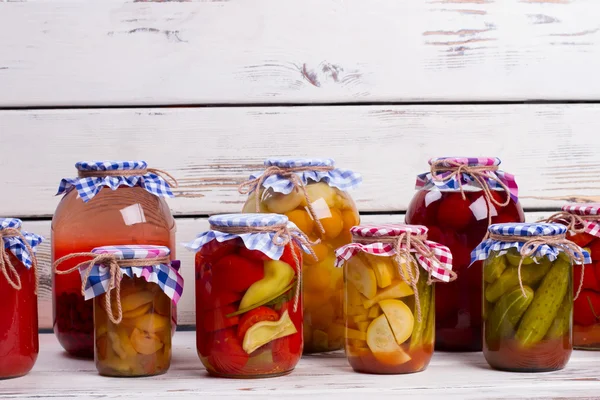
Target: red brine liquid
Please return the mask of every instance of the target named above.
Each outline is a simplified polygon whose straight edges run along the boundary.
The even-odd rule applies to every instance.
[[[428,239],[449,247],[453,256],[453,270],[459,275],[455,281],[436,286],[436,350],[449,351],[482,351],[482,261],[477,262],[469,267],[472,250],[484,239],[488,226],[488,209],[486,200],[482,190],[464,192],[465,198],[457,191],[420,190],[411,201],[405,219],[407,224],[424,225],[429,228]],[[525,222],[522,207],[511,199],[508,205],[504,207],[492,205],[492,223]],[[500,203],[505,202],[507,194],[502,191],[492,191],[492,195]]]
[[[20,290],[15,290],[8,282],[4,276],[0,273],[0,292],[2,296],[2,304],[0,308],[0,379],[22,376],[28,373],[33,367],[39,353],[38,330],[37,296],[35,292],[35,276],[33,268],[27,269],[9,250],[8,255],[11,262],[15,267],[19,275],[22,286]]]

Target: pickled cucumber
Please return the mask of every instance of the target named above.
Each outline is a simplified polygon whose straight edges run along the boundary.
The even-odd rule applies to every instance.
[[[556,317],[566,293],[569,288],[569,284],[571,277],[571,264],[561,259],[557,259],[541,282],[535,294],[534,300],[524,315],[518,329],[515,337],[522,345],[528,347],[536,344],[543,339]]]
[[[565,295],[562,303],[554,321],[552,325],[546,334],[546,338],[552,339],[553,338],[560,338],[568,332],[572,318],[572,314],[573,300],[568,291]]]
[[[421,309],[421,320],[415,318],[413,330],[409,350],[412,351],[417,347],[422,345],[423,334],[428,322],[428,314],[430,310],[432,291],[432,285],[428,285],[426,277],[421,277],[417,284]]]
[[[495,256],[485,263],[483,271],[483,275],[485,282],[489,283],[493,283],[493,282],[500,277],[507,267],[506,256]]]
[[[534,299],[534,290],[527,286],[524,286],[525,295],[524,297],[520,287],[516,288],[502,296],[495,305],[490,315],[486,328],[486,340],[494,340],[512,334],[521,318]]]
[[[485,294],[486,300],[490,302],[495,302],[504,294],[514,288],[519,286],[519,282],[518,267],[511,266],[506,268],[500,277],[491,284],[486,287]],[[536,285],[547,273],[551,269],[552,263],[544,257],[539,264],[523,265],[521,268],[521,276],[523,285],[532,286]]]

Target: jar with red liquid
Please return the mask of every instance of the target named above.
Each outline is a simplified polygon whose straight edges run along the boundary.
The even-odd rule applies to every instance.
[[[279,376],[290,373],[301,357],[303,344],[303,322],[301,285],[299,281],[302,263],[301,246],[307,249],[306,237],[283,215],[271,214],[229,214],[210,217],[211,230],[201,234],[192,242],[185,246],[196,252],[196,284],[197,352],[209,375],[234,378],[253,378]]]
[[[507,223],[490,225],[488,238],[473,251],[473,260],[484,260],[483,285],[484,340],[483,353],[490,366],[496,369],[519,372],[542,372],[562,369],[568,363],[572,350],[573,278],[573,263],[583,264],[591,262],[589,253],[564,237],[567,231],[564,225],[548,223]]]
[[[358,372],[382,374],[398,374],[419,372],[427,368],[434,350],[435,302],[434,281],[449,282],[453,276],[451,251],[446,247],[427,240],[427,227],[396,224],[379,225],[361,225],[352,228],[353,242],[337,250],[337,266],[344,265],[345,319],[345,349],[348,360],[353,369]]]
[[[457,280],[438,287],[436,294],[436,349],[444,351],[482,351],[482,306],[481,302],[482,262],[477,262],[469,268],[471,251],[484,239],[488,227],[491,223],[512,222],[524,222],[524,214],[517,198],[517,186],[513,176],[497,168],[501,161],[497,158],[434,158],[429,161],[431,171],[418,176],[416,187],[418,191],[409,205],[405,219],[407,223],[427,226],[429,239],[449,247],[453,256],[453,269],[457,274]]]
[[[39,352],[37,299],[37,264],[35,256],[35,249],[44,239],[40,236],[21,230],[22,221],[14,218],[0,218],[0,291],[2,302],[0,309],[0,379],[18,377],[26,374],[33,368]]]
[[[147,244],[167,246],[171,249],[171,257],[175,259],[175,221],[164,197],[172,197],[171,186],[160,171],[149,169],[145,161],[100,161],[96,162],[78,162],[76,166],[78,173],[77,178],[66,178],[61,181],[58,194],[64,194],[55,212],[52,222],[52,262],[71,253],[88,252],[94,248],[108,244]],[[59,275],[53,274],[53,297],[54,331],[62,347],[73,356],[92,358],[94,354],[93,331],[93,311],[92,302],[86,302],[80,292],[81,282],[77,274]],[[75,258],[68,261],[62,268],[67,269],[85,260]]]
[[[591,253],[592,264],[587,265],[583,268],[574,268],[574,282],[578,284],[583,276],[582,290],[579,296],[575,301],[573,315],[573,345],[575,349],[588,350],[600,350],[600,204],[584,203],[582,204],[569,204],[562,207],[562,211],[550,217],[547,221],[559,223],[566,225],[568,229],[567,238]]]

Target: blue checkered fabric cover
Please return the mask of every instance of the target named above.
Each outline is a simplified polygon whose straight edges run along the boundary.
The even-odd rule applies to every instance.
[[[3,243],[5,249],[11,251],[16,258],[23,263],[24,266],[28,269],[32,267],[32,256],[27,249],[23,241],[20,237],[2,237]],[[9,228],[20,229],[22,225],[22,220],[15,218],[0,218],[0,231]],[[40,244],[44,239],[43,237],[29,232],[21,231],[22,234],[31,248],[36,252],[36,246]]]
[[[216,215],[209,218],[209,223],[214,226],[217,230],[211,230],[199,234],[196,239],[183,245],[194,252],[199,251],[203,246],[213,240],[217,240],[220,243],[240,237],[247,249],[260,251],[269,257],[274,260],[279,260],[282,254],[284,248],[273,243],[274,232],[251,233],[243,234],[231,234],[218,231],[219,227],[261,227],[277,225],[286,223],[289,229],[297,229],[296,225],[289,221],[285,215],[275,214],[250,214],[228,214]],[[310,252],[307,248],[302,246],[305,252]]]
[[[158,264],[141,267],[121,267],[122,274],[131,278],[135,277],[144,279],[148,282],[155,283],[159,286],[168,297],[172,299],[173,303],[177,304],[182,295],[184,283],[183,278],[173,266],[164,264]],[[124,245],[122,246],[104,246],[93,249],[91,253],[100,254],[112,254],[118,259],[148,259],[167,256],[171,253],[167,247],[161,246],[139,245]],[[94,265],[90,273],[85,289],[85,299],[87,300],[103,294],[108,290],[108,286],[110,279],[110,272],[109,268],[103,265]],[[83,266],[80,270],[80,276],[84,279],[87,269]]]
[[[564,225],[553,223],[503,223],[490,225],[488,229],[490,233],[505,236],[507,241],[512,236],[528,236],[532,237],[539,236],[552,236],[565,234],[567,229]],[[509,248],[515,248],[520,251],[524,247],[524,242],[514,241],[503,242],[491,239],[487,239],[478,245],[471,253],[471,263],[480,260],[486,260],[492,251],[498,251],[500,255],[505,254]],[[560,247],[543,244],[538,249],[533,257],[546,257],[553,262],[562,250]],[[591,259],[590,255],[587,251],[582,249],[585,259],[585,264],[591,263]]]
[[[136,176],[116,176],[76,178],[65,178],[61,180],[58,190],[57,195],[64,194],[76,188],[79,195],[84,202],[90,201],[104,187],[108,187],[112,190],[116,190],[120,186],[124,185],[129,187],[140,186],[150,193],[162,197],[173,197],[170,185],[160,176],[152,172],[149,172],[144,175]],[[92,162],[79,162],[75,165],[78,171],[113,171],[140,170],[148,168],[146,161],[94,161]]]
[[[343,191],[346,191],[359,185],[362,181],[362,176],[358,173],[345,169],[336,168],[330,171],[306,171],[297,173],[304,185],[310,182],[324,182],[331,186]],[[269,158],[263,163],[267,167],[275,166],[283,168],[319,166],[334,166],[334,159],[312,159],[300,158],[296,159],[278,158]],[[276,192],[287,194],[291,193],[294,187],[293,183],[288,179],[275,174],[265,179],[263,183],[263,188],[270,188]],[[250,180],[258,178],[263,174],[261,173],[250,175]]]

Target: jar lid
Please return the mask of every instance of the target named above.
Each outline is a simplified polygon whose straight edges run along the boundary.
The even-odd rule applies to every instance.
[[[100,254],[112,254],[118,259],[122,260],[135,259],[150,259],[169,256],[171,252],[169,248],[164,246],[146,245],[119,245],[117,246],[105,246],[94,248],[91,253]]]
[[[329,158],[319,159],[321,158],[270,158],[264,161],[264,166],[275,166],[283,168],[304,167],[316,166],[320,166],[333,167],[335,163],[333,159]]]
[[[415,235],[425,235],[428,231],[427,227],[420,225],[394,224],[365,224],[352,227],[350,230],[351,234],[356,237],[373,238],[384,236],[391,236],[393,237],[408,233]]]
[[[222,214],[209,217],[209,223],[215,227],[264,227],[288,223],[289,221],[287,216],[279,214],[244,213],[239,213],[237,214]]]
[[[499,223],[490,225],[488,229],[489,232],[496,235],[508,236],[552,236],[564,234],[566,233],[567,229],[564,225],[553,223]]]
[[[0,230],[2,230],[8,228],[20,229],[22,225],[22,221],[20,219],[16,218],[0,218]]]
[[[34,254],[30,254],[24,241],[23,237],[35,254],[36,248],[44,239],[43,237],[29,232],[21,231],[22,221],[16,218],[0,218],[0,237],[1,241],[0,246],[9,251],[27,268],[31,268],[33,264]],[[20,236],[16,233],[5,236],[1,232],[9,230],[20,230]]]
[[[76,163],[75,166],[78,171],[124,171],[142,169],[147,169],[147,163],[141,160],[127,161],[117,161],[107,160],[105,161],[81,161]]]
[[[563,206],[561,210],[569,213],[582,216],[595,215],[599,215],[600,211],[600,203],[578,203],[574,204],[568,204]]]
[[[430,165],[439,162],[444,166],[450,167],[457,164],[462,165],[467,165],[472,167],[479,166],[496,166],[501,164],[501,160],[496,157],[436,157],[432,158],[428,161]]]

